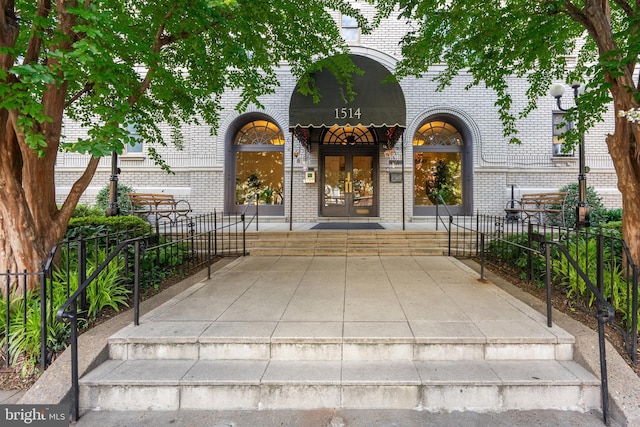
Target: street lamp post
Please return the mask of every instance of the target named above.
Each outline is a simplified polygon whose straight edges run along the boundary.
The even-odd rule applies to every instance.
[[[587,183],[586,179],[587,169],[585,158],[584,139],[584,133],[580,131],[579,138],[579,152],[578,199],[578,204],[576,208],[576,228],[579,229],[590,226],[590,212],[586,197],[587,191]],[[565,112],[571,110],[562,108],[561,99],[565,90],[564,85],[560,84],[551,85],[550,94],[556,99],[557,107],[560,111]],[[575,82],[571,84],[573,90],[574,102],[578,107],[578,99],[583,88],[580,82]],[[579,109],[577,114],[580,114]]]
[[[109,203],[106,212],[106,217],[113,216],[118,216],[120,213],[120,208],[118,204],[118,176],[120,171],[117,165],[118,163],[118,157],[117,153],[113,150],[111,160],[111,171],[109,191]]]

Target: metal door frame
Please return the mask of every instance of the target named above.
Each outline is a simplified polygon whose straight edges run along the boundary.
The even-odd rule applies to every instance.
[[[375,217],[379,215],[379,150],[378,146],[355,147],[351,146],[343,147],[321,147],[319,155],[319,177],[318,181],[319,189],[318,208],[319,216],[324,217],[347,217],[351,218],[366,217]],[[351,173],[353,177],[353,156],[372,156],[372,178],[374,191],[373,200],[373,206],[369,207],[370,211],[368,214],[358,214],[354,212],[355,208],[352,203],[352,199],[345,198],[345,204],[344,211],[341,215],[325,214],[324,210],[325,186],[325,156],[345,156],[345,172]]]

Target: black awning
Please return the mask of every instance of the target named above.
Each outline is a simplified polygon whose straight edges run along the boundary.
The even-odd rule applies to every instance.
[[[290,129],[301,128],[328,128],[336,126],[395,127],[406,127],[406,108],[404,94],[398,82],[393,79],[391,73],[383,65],[369,58],[357,55],[351,55],[354,64],[364,72],[362,75],[357,74],[353,76],[353,89],[356,95],[352,101],[345,102],[338,81],[330,71],[326,70],[317,73],[313,76],[320,96],[319,102],[315,103],[312,96],[301,95],[297,86],[290,100],[289,115],[289,125]]]

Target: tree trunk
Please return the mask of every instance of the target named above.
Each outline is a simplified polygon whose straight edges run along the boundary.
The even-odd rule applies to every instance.
[[[625,118],[616,117],[616,130],[614,134],[608,136],[607,143],[618,178],[618,188],[622,196],[623,217],[622,226],[623,238],[629,247],[633,260],[636,264],[640,262],[640,165],[638,161],[640,155],[636,142],[640,136],[640,127],[636,124],[629,124]]]

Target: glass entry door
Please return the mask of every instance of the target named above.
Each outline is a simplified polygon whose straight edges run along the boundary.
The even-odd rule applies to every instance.
[[[321,216],[351,217],[364,216],[377,216],[376,180],[377,174],[375,153],[325,153],[322,157],[322,175]]]

